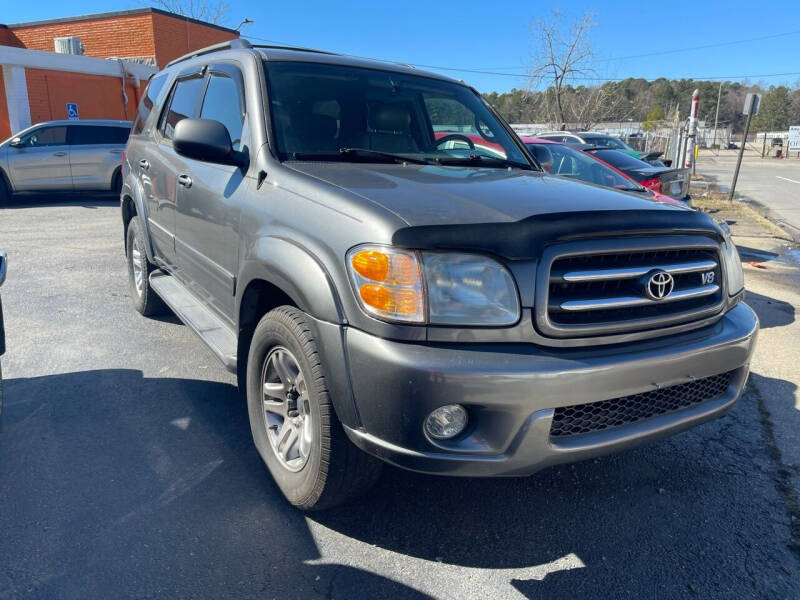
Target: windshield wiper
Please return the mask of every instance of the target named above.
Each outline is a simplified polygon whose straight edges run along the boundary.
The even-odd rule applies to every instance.
[[[497,157],[491,157],[478,154],[472,154],[462,157],[451,156],[445,157],[440,157],[435,159],[438,163],[446,166],[461,165],[474,165],[480,162],[480,166],[493,167],[511,167],[531,170],[532,166],[524,163],[520,163],[506,159]]]
[[[430,160],[379,151],[370,149],[358,148],[340,148],[339,152],[341,156],[362,157],[371,157],[382,158],[399,163],[408,163],[426,165],[433,164]]]

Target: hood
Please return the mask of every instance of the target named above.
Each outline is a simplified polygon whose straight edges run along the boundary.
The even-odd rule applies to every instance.
[[[577,182],[532,171],[424,165],[331,163],[319,162],[292,162],[287,165],[295,170],[366,198],[399,216],[411,226],[515,222],[529,217],[557,212],[561,213],[593,211],[660,210],[678,211],[682,209],[634,192],[625,192]]]

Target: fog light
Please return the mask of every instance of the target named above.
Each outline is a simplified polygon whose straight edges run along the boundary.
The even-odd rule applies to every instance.
[[[467,424],[468,417],[466,409],[460,405],[446,405],[436,409],[429,414],[425,422],[425,427],[426,431],[432,438],[439,439],[449,439],[454,437],[461,433],[465,428]]]

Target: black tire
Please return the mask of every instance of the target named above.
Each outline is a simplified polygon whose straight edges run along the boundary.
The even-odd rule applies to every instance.
[[[161,299],[152,289],[149,282],[149,275],[156,267],[148,261],[145,249],[145,239],[138,217],[133,217],[129,223],[126,238],[126,245],[129,281],[130,292],[136,310],[144,316],[152,316],[163,312],[165,305]],[[142,275],[140,283],[137,287],[136,276],[136,271]],[[138,264],[139,270],[135,269]]]
[[[273,310],[262,318],[255,330],[250,347],[247,369],[247,402],[252,434],[257,449],[279,488],[290,503],[303,510],[319,510],[343,503],[366,491],[378,480],[382,466],[381,461],[363,452],[348,440],[329,397],[323,368],[313,334],[305,314],[293,307],[283,306]],[[307,406],[305,419],[311,417],[309,428],[312,432],[309,451],[304,464],[296,472],[282,463],[268,436],[275,435],[274,440],[280,439],[283,426],[273,434],[268,431],[265,403],[264,384],[269,372],[267,360],[277,351],[287,351],[298,367],[297,381],[303,380],[304,393],[294,402]]]
[[[10,191],[2,173],[0,173],[0,208],[6,205],[11,196]]]
[[[112,179],[111,191],[114,195],[118,197],[121,195],[122,185],[122,176],[119,170],[115,172],[115,173]]]

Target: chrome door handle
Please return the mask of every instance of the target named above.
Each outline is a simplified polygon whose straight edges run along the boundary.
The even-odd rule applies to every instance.
[[[144,170],[149,170],[150,166],[150,163],[145,159],[141,159],[139,162],[139,166]]]
[[[121,154],[125,151],[121,149],[113,149],[109,151],[112,154]]]
[[[182,174],[178,176],[178,183],[186,188],[187,188],[191,187],[192,183],[192,178],[187,175]]]
[[[53,154],[53,156],[59,157],[66,156],[67,154],[67,152],[63,151],[58,151]]]

